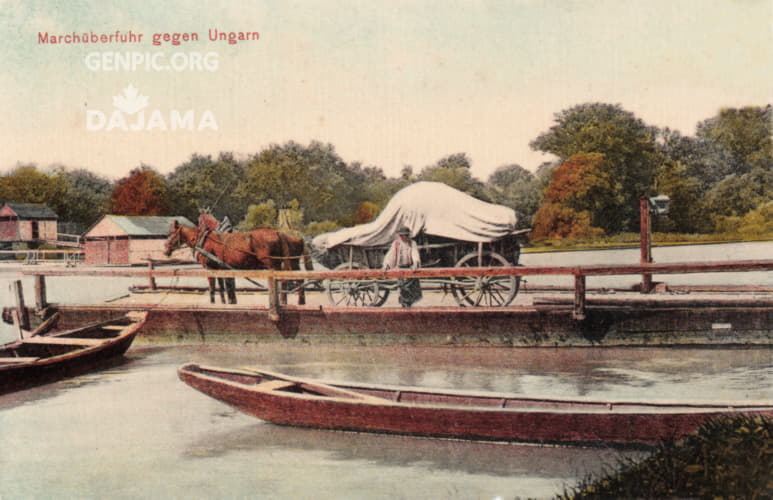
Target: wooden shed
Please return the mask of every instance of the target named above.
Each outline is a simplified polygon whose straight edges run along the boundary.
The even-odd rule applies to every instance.
[[[45,241],[57,241],[57,225],[58,217],[56,213],[46,205],[38,204],[4,203],[0,209],[0,242],[7,243],[37,243]]]
[[[176,221],[182,224],[194,226],[189,220],[181,216],[172,217],[168,216],[129,216],[105,215],[86,232],[83,236],[84,263],[90,265],[130,265],[147,263],[148,259],[161,260],[167,258],[163,255],[165,242],[172,222]]]

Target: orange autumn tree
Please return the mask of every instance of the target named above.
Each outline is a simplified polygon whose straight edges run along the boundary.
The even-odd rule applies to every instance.
[[[164,178],[152,167],[143,165],[140,167],[132,170],[128,176],[119,180],[113,190],[111,197],[111,213],[119,215],[160,215],[166,213],[169,208],[169,203],[166,183]]]
[[[605,235],[599,224],[601,217],[615,217],[615,212],[612,208],[620,201],[616,195],[618,188],[609,175],[609,166],[603,154],[595,153],[584,153],[571,156],[552,173],[551,181],[545,190],[543,203],[535,215],[532,238],[539,239],[578,238],[585,239]]]
[[[353,218],[355,224],[362,224],[370,222],[378,216],[380,212],[380,207],[376,204],[368,201],[364,201],[359,204],[354,214]]]

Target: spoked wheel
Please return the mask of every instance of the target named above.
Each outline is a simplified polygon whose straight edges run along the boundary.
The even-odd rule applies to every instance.
[[[509,305],[514,299],[518,292],[520,285],[520,276],[477,276],[475,277],[454,277],[451,287],[453,295],[460,306],[503,307]],[[456,267],[510,267],[509,262],[496,252],[483,252],[480,256],[476,251],[465,256],[457,262]]]
[[[384,304],[388,297],[389,293],[389,289],[379,285],[379,281],[373,280],[329,279],[325,281],[325,287],[328,298],[331,304],[339,306],[360,307],[378,307]],[[358,263],[343,263],[335,268],[336,271],[343,270],[364,270],[368,268]]]

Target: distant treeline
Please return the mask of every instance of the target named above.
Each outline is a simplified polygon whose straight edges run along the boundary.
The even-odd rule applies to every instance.
[[[61,220],[85,230],[105,213],[132,215],[182,215],[195,219],[201,210],[211,210],[217,218],[227,217],[240,228],[279,225],[309,235],[365,222],[375,217],[396,191],[411,183],[422,180],[439,181],[484,200],[512,207],[518,213],[520,227],[533,227],[533,239],[590,239],[638,230],[638,197],[665,194],[671,198],[670,216],[656,220],[658,232],[765,234],[773,230],[773,115],[771,106],[722,109],[716,115],[697,124],[694,136],[684,136],[676,131],[650,126],[618,105],[588,102],[557,113],[553,126],[530,142],[532,149],[556,155],[557,161],[541,165],[534,174],[515,163],[501,166],[485,181],[475,178],[465,152],[452,154],[418,170],[406,165],[398,178],[387,177],[380,167],[344,161],[330,144],[315,142],[305,145],[293,142],[271,145],[242,161],[227,152],[215,157],[196,154],[165,177],[152,166],[142,164],[114,183],[89,171],[54,165],[44,169],[22,163],[0,178],[0,201],[48,204]]]

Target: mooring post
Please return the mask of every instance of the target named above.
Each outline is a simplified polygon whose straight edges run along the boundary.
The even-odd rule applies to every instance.
[[[281,317],[281,309],[279,297],[279,282],[272,276],[268,278],[268,286],[269,304],[268,317],[270,321],[278,322]]]
[[[575,274],[574,307],[572,317],[576,320],[584,320],[586,317],[586,278],[584,274]]]
[[[35,289],[35,294],[36,308],[38,311],[42,310],[48,306],[47,299],[45,276],[43,275],[35,275],[35,279],[34,283]]]
[[[153,273],[154,269],[154,262],[152,259],[148,259],[148,265],[149,283],[149,287],[152,291],[157,289],[157,285],[155,277]]]
[[[13,283],[13,288],[16,304],[16,310],[15,314],[20,337],[23,337],[23,331],[30,331],[30,320],[28,312],[25,305],[22,284],[21,280],[15,280]]]
[[[639,197],[640,207],[640,264],[648,264],[652,263],[651,243],[651,216],[649,203],[649,199],[645,196]],[[652,274],[643,272],[640,293],[649,293],[652,289]]]

